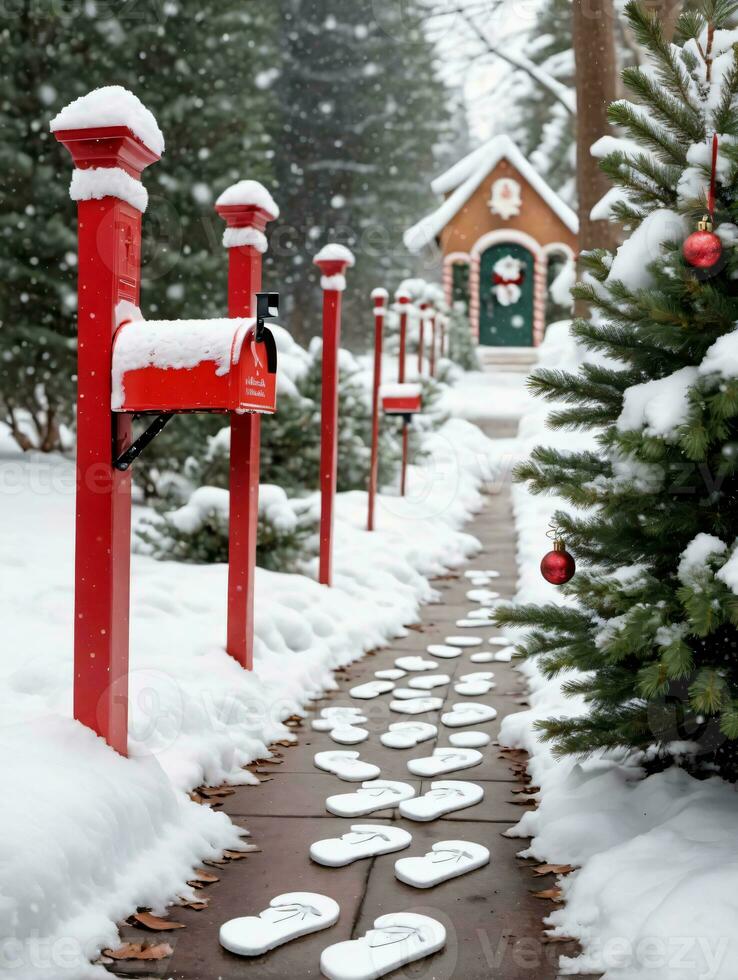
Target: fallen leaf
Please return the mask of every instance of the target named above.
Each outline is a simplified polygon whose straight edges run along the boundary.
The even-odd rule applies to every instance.
[[[128,920],[130,924],[138,926],[154,931],[162,931],[185,928],[184,924],[165,918],[159,917],[150,912],[136,912]]]
[[[190,900],[181,898],[178,904],[181,907],[191,909],[197,911],[201,911],[209,907],[210,902],[210,898],[204,897],[201,899]]]
[[[239,860],[245,858],[251,853],[260,852],[261,848],[257,845],[246,845],[243,849],[235,850],[224,850],[224,856],[231,860]]]
[[[557,887],[552,888],[539,891],[531,890],[531,893],[535,898],[559,902],[563,901],[561,889]]]
[[[217,875],[202,868],[197,868],[195,874],[192,880],[188,881],[188,884],[193,885],[195,882],[195,886],[214,883],[220,880]]]
[[[554,936],[544,935],[542,938],[542,944],[565,943],[572,943],[577,941],[573,937],[563,936]]]
[[[273,780],[274,776],[265,775],[260,778],[259,781],[260,784],[263,783]]]
[[[278,740],[276,744],[284,747],[295,747],[298,743],[296,739],[292,741],[285,739]]]
[[[235,794],[235,789],[224,785],[219,787],[199,787],[197,791],[200,795],[208,799],[214,798],[225,797]]]
[[[139,943],[127,943],[114,950],[107,949],[103,950],[103,954],[110,957],[115,960],[162,960],[173,954],[173,948],[167,943],[147,945]]]
[[[559,865],[553,864],[542,864],[532,869],[534,874],[541,876],[551,873],[556,874],[566,875],[575,870],[575,867],[569,864],[563,864]]]
[[[227,860],[208,859],[204,859],[203,864],[209,867],[213,867],[220,868],[228,865]]]

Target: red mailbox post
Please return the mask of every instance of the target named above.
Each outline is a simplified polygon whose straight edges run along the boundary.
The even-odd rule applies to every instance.
[[[148,197],[140,180],[143,169],[160,158],[164,142],[153,117],[135,96],[118,86],[93,92],[68,106],[51,122],[55,136],[69,151],[76,165],[70,193],[78,203],[78,364],[74,670],[74,717],[102,736],[122,755],[127,752],[131,481],[130,464],[176,412],[273,412],[276,394],[276,347],[268,329],[253,319],[185,321],[145,321],[138,310],[140,287],[141,221]],[[154,414],[154,421],[140,438],[132,442],[132,414]],[[244,288],[250,297],[255,277]]]
[[[429,318],[430,326],[430,344],[429,371],[430,377],[434,378],[436,373],[437,337],[437,313],[434,307],[431,305]]]
[[[395,297],[396,303],[399,310],[399,343],[398,366],[398,382],[403,383],[405,379],[406,365],[407,325],[411,299],[409,293],[402,288],[397,290]]]
[[[342,293],[346,289],[345,270],[355,264],[354,255],[342,245],[328,244],[313,259],[322,272],[321,285],[323,292],[323,336],[320,479],[321,503],[319,561],[319,583],[332,586],[333,530],[337,471],[338,383],[338,358],[340,339]]]
[[[382,288],[376,288],[371,295],[374,307],[375,335],[372,398],[372,421],[371,454],[369,481],[367,530],[374,531],[375,519],[375,506],[378,477],[379,406],[380,398],[379,394],[382,372],[383,340],[383,331],[386,312],[386,303],[389,297],[387,290]]]
[[[403,448],[400,491],[402,496],[406,495],[409,428],[413,415],[420,413],[422,409],[421,385],[416,383],[397,383],[383,386],[380,390],[380,396],[383,410],[386,415],[401,416],[403,421]]]
[[[424,356],[425,334],[425,324],[428,317],[429,305],[428,301],[424,301],[419,304],[418,350],[418,366],[417,364],[418,375],[421,376],[423,372]]]
[[[259,414],[232,414],[231,419],[229,522],[229,560],[227,650],[244,668],[253,669],[253,618],[257,536],[260,462],[261,419]],[[228,223],[223,239],[229,255],[228,301],[230,317],[252,317],[256,314],[255,298],[262,285],[262,258],[268,244],[264,233],[267,223],[279,217],[279,209],[261,184],[251,181],[243,181],[226,190],[216,202],[216,211]]]

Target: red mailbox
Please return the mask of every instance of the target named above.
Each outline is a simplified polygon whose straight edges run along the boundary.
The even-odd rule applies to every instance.
[[[124,321],[114,337],[112,369],[112,411],[129,413],[200,412],[273,413],[276,409],[276,349],[273,337],[268,331],[260,342],[256,340],[256,323],[254,319],[231,318],[223,319],[184,321]]]
[[[176,412],[229,412],[236,435],[231,444],[231,519],[229,529],[228,651],[245,667],[250,667],[253,641],[253,588],[258,486],[258,417],[275,409],[277,359],[275,342],[264,321],[276,315],[277,294],[260,294],[261,256],[266,247],[264,228],[279,212],[264,187],[246,180],[226,191],[217,206],[229,225],[224,242],[229,250],[229,319],[146,321],[139,312],[141,221],[148,197],[140,178],[144,168],[160,158],[165,143],[153,116],[133,94],[116,85],[94,91],[67,106],[50,124],[55,136],[70,152],[75,164],[70,193],[78,205],[78,358],[74,682],[74,716],[124,755],[128,747],[128,639],[131,506],[131,464]],[[144,434],[132,441],[132,415],[155,414]]]
[[[412,416],[422,411],[421,385],[413,383],[397,383],[384,385],[380,389],[380,394],[383,412],[388,415]]]

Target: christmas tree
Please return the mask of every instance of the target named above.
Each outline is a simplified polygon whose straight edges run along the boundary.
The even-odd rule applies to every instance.
[[[539,371],[530,382],[535,392],[562,405],[550,417],[551,426],[591,433],[592,446],[575,452],[539,447],[517,473],[534,493],[555,493],[580,513],[559,510],[553,520],[580,566],[565,591],[566,603],[500,609],[497,622],[529,628],[521,647],[549,677],[573,669],[564,682],[566,692],[585,696],[589,711],[579,717],[549,719],[541,727],[560,752],[585,753],[601,748],[659,749],[648,756],[663,765],[675,740],[692,747],[695,767],[738,777],[738,507],[738,296],[734,282],[738,274],[738,204],[734,192],[738,177],[738,64],[735,51],[738,33],[728,29],[737,4],[715,0],[679,18],[674,44],[665,43],[658,20],[633,1],[625,8],[632,32],[646,52],[646,64],[624,70],[624,82],[634,98],[613,103],[609,117],[628,137],[602,164],[619,191],[610,209],[630,234],[614,255],[603,252],[584,256],[585,283],[577,288],[578,298],[590,305],[591,317],[574,322],[573,333],[590,357],[577,372]],[[693,231],[705,213],[714,220],[715,230]]]

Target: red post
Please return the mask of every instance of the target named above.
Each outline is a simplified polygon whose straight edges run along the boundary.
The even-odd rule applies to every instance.
[[[386,312],[386,303],[389,297],[387,290],[380,288],[373,290],[371,295],[374,305],[375,335],[374,360],[372,396],[372,422],[371,455],[369,481],[367,530],[374,530],[375,503],[377,490],[378,474],[379,409],[379,391],[381,383],[382,369],[383,337],[384,320]]]
[[[437,312],[431,305],[430,316],[430,326],[431,330],[430,349],[429,372],[431,377],[434,378],[436,373],[437,328]]]
[[[418,353],[418,376],[422,375],[423,370],[425,323],[429,306],[428,302],[421,302],[419,308],[420,311],[419,316]]]
[[[407,325],[410,301],[411,299],[409,294],[403,290],[398,290],[395,295],[396,301],[400,309],[398,369],[398,382],[403,383],[405,379],[406,361],[406,347]]]
[[[253,666],[254,618],[254,589],[258,520],[261,416],[254,413],[240,415],[233,413],[231,419],[229,522],[229,571],[226,651],[245,668],[251,670]],[[262,257],[268,244],[264,233],[267,223],[279,217],[279,210],[264,187],[253,181],[243,181],[228,189],[216,202],[216,211],[228,223],[223,242],[229,253],[228,297],[229,317],[255,317],[255,294],[262,289]]]
[[[402,497],[406,495],[408,457],[409,445],[409,424],[407,419],[403,419],[402,436],[402,452],[401,475],[400,492]]]
[[[341,245],[331,244],[324,247],[313,260],[322,272],[321,285],[323,292],[323,330],[320,475],[321,507],[319,542],[319,582],[324,585],[332,586],[333,528],[333,518],[337,476],[338,382],[338,358],[340,339],[342,294],[346,285],[344,275],[347,268],[354,265],[354,258],[350,250]]]
[[[123,756],[127,753],[128,719],[128,652],[131,508],[131,474],[114,469],[113,459],[131,443],[131,418],[111,412],[112,381],[111,366],[117,304],[124,300],[138,307],[140,288],[141,210],[145,208],[147,194],[140,182],[141,172],[160,157],[125,126],[56,130],[55,137],[71,152],[76,168],[71,194],[78,202],[78,359],[74,648],[74,717],[102,737]]]

